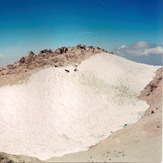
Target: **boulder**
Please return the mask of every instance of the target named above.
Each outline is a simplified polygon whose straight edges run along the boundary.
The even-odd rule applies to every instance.
[[[41,54],[46,53],[52,53],[54,52],[50,49],[45,49],[40,51]]]
[[[27,56],[28,57],[35,57],[35,53],[32,51],[30,51]]]
[[[14,69],[15,67],[15,66],[11,64],[6,66],[8,67],[6,68],[10,69]]]
[[[85,51],[86,47],[87,46],[80,44],[76,46],[77,48],[84,49]]]
[[[27,59],[26,57],[25,63],[27,64],[31,63],[34,59],[33,57],[28,57]]]
[[[27,56],[26,58],[25,56],[25,63],[28,64],[35,60],[36,55],[31,51],[30,51]]]
[[[25,57],[23,57],[18,61],[21,63],[25,63]]]
[[[67,47],[60,47],[62,48],[58,48],[55,52],[55,53],[60,54],[67,53],[68,49]]]

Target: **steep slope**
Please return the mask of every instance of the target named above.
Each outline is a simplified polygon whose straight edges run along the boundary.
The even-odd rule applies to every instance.
[[[137,121],[144,113],[147,110],[148,106],[143,100],[137,99],[143,89],[155,75],[154,73],[159,67],[145,65],[132,62],[120,57],[113,55],[109,55],[106,53],[101,53],[95,55],[84,61],[76,67],[71,66],[62,68],[48,68],[32,75],[26,82],[20,85],[8,86],[0,88],[0,104],[1,108],[0,121],[1,130],[3,131],[0,137],[0,150],[9,153],[29,155],[45,159],[55,156],[88,149],[91,146],[96,144],[105,138],[113,132],[121,128],[125,124],[130,124]]]
[[[163,68],[159,68],[156,72],[155,76],[145,88],[141,93],[140,98],[146,101],[150,106],[145,113],[141,119],[135,123],[128,126],[111,134],[108,138],[102,141],[96,145],[92,147],[87,151],[64,155],[63,157],[54,157],[46,161],[48,162],[63,162],[65,161],[70,162],[74,161],[79,162],[86,162],[90,161],[90,162],[94,161],[94,162],[98,161],[99,162],[107,161],[115,162],[113,161],[120,162],[161,162],[162,158],[162,76],[162,72]]]
[[[145,87],[144,91],[142,91],[140,98],[146,101],[147,101],[147,102],[150,106],[150,107],[146,112],[144,116],[148,116],[152,114],[159,113],[159,116],[162,116],[162,81],[163,69],[162,67],[160,68],[156,71],[156,75],[152,81]]]

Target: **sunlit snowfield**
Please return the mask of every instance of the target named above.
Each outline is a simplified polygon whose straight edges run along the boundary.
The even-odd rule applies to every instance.
[[[12,86],[8,86],[0,88],[0,127],[1,131],[0,138],[0,151],[15,154],[20,154],[38,157],[40,159],[47,159],[53,156],[59,156],[68,153],[86,150],[91,146],[96,144],[111,134],[111,131],[115,131],[121,128],[125,124],[130,124],[138,120],[148,107],[149,106],[145,102],[138,99],[139,94],[154,76],[154,72],[159,68],[155,66],[151,66],[135,63],[114,55],[104,53],[95,55],[84,61],[78,66],[78,71],[75,72],[73,67],[61,68],[51,68],[45,69],[31,76],[31,78],[24,84]],[[69,73],[64,70],[65,69],[71,70]]]

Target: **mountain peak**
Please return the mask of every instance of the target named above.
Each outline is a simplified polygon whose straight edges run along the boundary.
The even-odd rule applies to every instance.
[[[13,74],[22,78],[23,75],[29,74],[32,72],[30,71],[35,71],[39,69],[51,67],[58,67],[70,65],[75,64],[77,64],[91,56],[96,54],[99,53],[104,53],[113,54],[113,52],[109,52],[101,48],[97,47],[89,46],[87,46],[80,44],[75,46],[69,47],[62,47],[58,48],[55,50],[49,49],[45,49],[41,50],[38,54],[36,54],[32,51],[28,51],[30,52],[25,56],[24,56],[17,61],[15,63],[0,67],[0,76],[2,77],[4,76]]]

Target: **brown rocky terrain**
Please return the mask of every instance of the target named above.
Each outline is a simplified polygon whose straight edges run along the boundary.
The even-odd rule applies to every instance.
[[[63,47],[59,48],[54,51],[50,49],[45,49],[40,51],[40,53],[36,55],[31,51],[29,52],[27,56],[21,58],[20,60],[6,66],[1,66],[0,69],[0,78],[1,78],[0,82],[0,86],[6,85],[9,84],[14,84],[28,77],[32,74],[41,69],[51,67],[58,67],[65,66],[73,64],[77,64],[88,57],[97,53],[106,52],[110,54],[113,54],[113,52],[109,52],[105,50],[98,47],[96,48],[92,46],[88,46],[82,45],[81,44],[73,47]]]
[[[0,153],[0,163],[13,163],[17,162],[21,163],[30,162],[43,162],[41,161],[40,161],[36,158],[31,157],[27,156],[23,156],[23,155],[20,156],[8,154],[1,152]]]
[[[159,69],[158,69],[156,73],[156,75],[152,81],[145,87],[144,91],[142,91],[140,98],[146,101],[147,101],[147,102],[150,106],[150,107],[146,112],[144,116],[150,116],[152,114],[159,113],[160,117],[162,114],[162,107],[161,109],[162,105],[162,81],[163,67]]]

